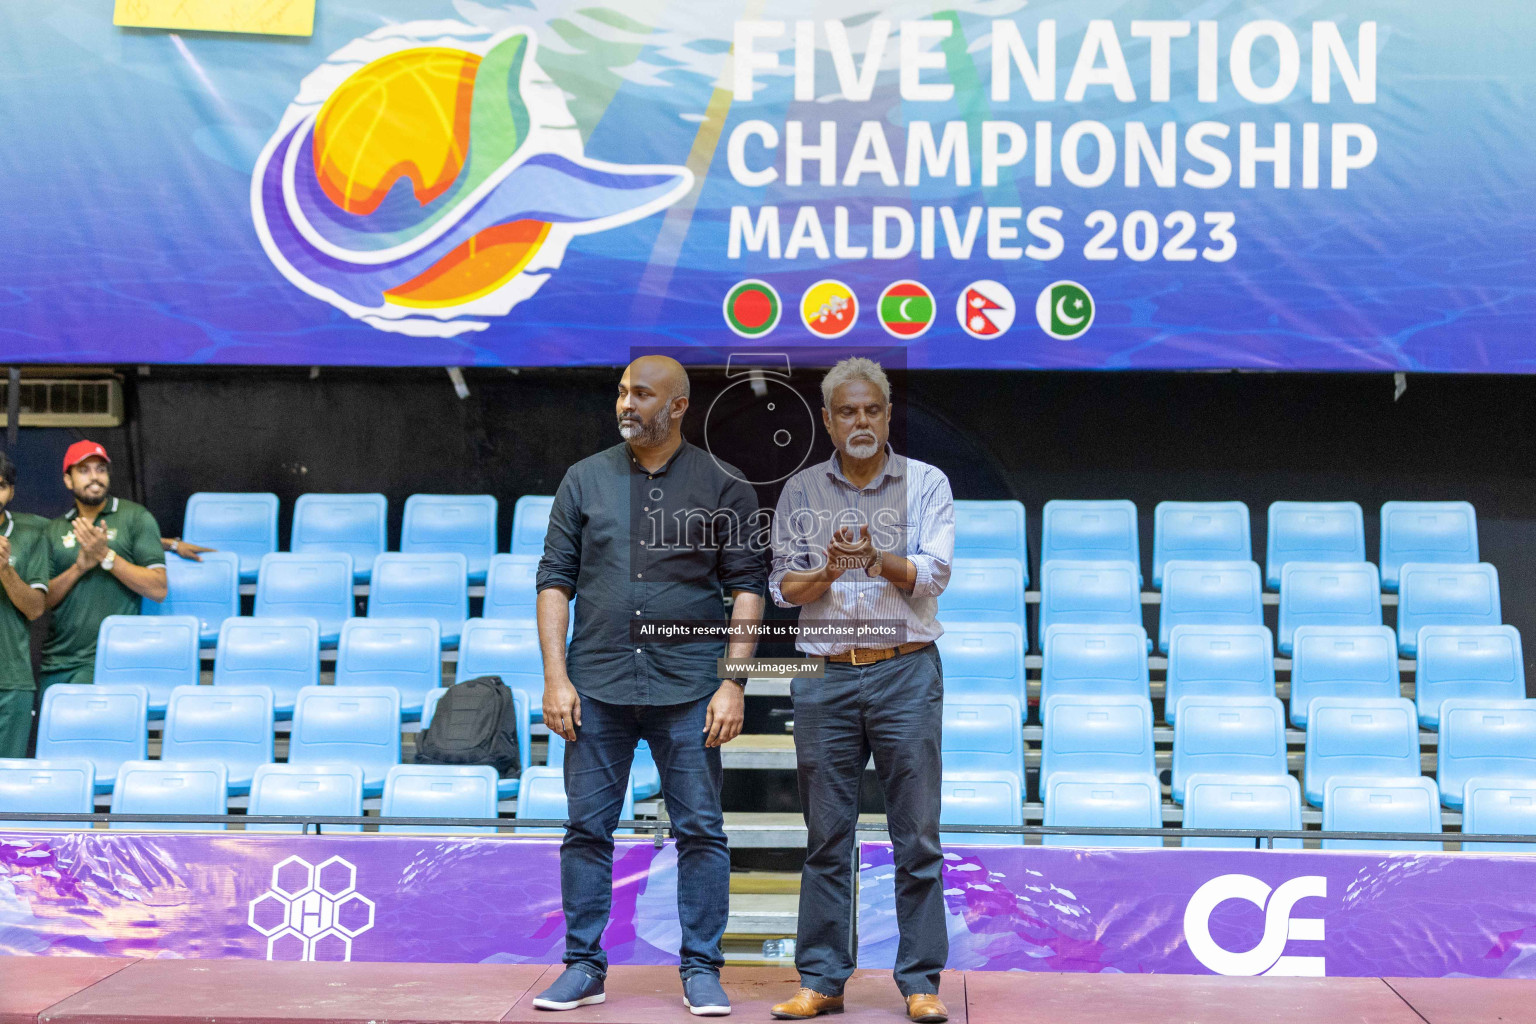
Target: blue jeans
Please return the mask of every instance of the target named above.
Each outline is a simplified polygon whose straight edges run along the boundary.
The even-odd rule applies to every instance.
[[[582,696],[578,740],[566,746],[564,769],[570,816],[561,849],[562,900],[568,932],[564,963],[603,978],[609,965],[600,940],[610,918],[612,898],[613,837],[629,782],[630,767],[638,739],[647,740],[656,762],[678,857],[678,914],[681,926],[680,971],[683,977],[703,971],[718,973],[724,962],[721,945],[728,918],[730,861],[720,800],[723,775],[719,748],[704,747],[704,721],[711,696],[675,706],[615,705]]]
[[[796,963],[803,986],[829,996],[841,995],[855,965],[853,932],[855,849],[860,783],[871,754],[883,792],[896,869],[895,895],[899,934],[894,977],[901,994],[936,993],[948,955],[947,921],[941,881],[942,853],[939,837],[943,673],[936,645],[866,666],[828,662],[823,679],[796,678],[791,682],[800,797],[808,834],[799,905]]]

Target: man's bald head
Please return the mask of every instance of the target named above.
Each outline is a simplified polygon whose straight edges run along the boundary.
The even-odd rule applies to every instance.
[[[690,384],[686,370],[676,359],[662,355],[647,355],[636,359],[626,368],[619,383],[616,410],[620,434],[633,445],[641,447],[659,447],[680,433],[681,420],[689,404]]]
[[[682,397],[691,398],[691,387],[687,372],[679,361],[669,356],[661,355],[646,355],[633,360],[626,369],[624,376],[634,383],[644,381],[669,398]]]

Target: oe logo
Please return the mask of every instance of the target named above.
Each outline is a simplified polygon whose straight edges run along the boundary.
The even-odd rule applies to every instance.
[[[1282,956],[1287,940],[1323,941],[1325,924],[1321,918],[1291,918],[1292,907],[1302,898],[1327,896],[1325,876],[1299,876],[1273,889],[1255,877],[1231,873],[1210,880],[1193,893],[1184,913],[1184,934],[1190,950],[1199,962],[1217,974],[1228,976],[1261,976],[1322,977],[1325,973],[1325,961],[1323,956]],[[1230,899],[1243,899],[1265,912],[1265,931],[1255,947],[1245,952],[1233,952],[1219,945],[1210,934],[1209,919],[1216,906]]]

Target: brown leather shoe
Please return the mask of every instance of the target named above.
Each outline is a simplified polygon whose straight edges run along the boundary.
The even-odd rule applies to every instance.
[[[943,1024],[948,1021],[948,1010],[936,994],[914,994],[907,997],[908,1019],[919,1024]]]
[[[826,1014],[841,1014],[844,1010],[844,996],[828,996],[806,987],[801,987],[793,998],[785,1002],[775,1005],[771,1009],[772,1016],[777,1019],[800,1020],[811,1018]]]

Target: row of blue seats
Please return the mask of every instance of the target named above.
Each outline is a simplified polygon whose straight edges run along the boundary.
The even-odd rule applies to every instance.
[[[469,613],[468,566],[463,554],[455,553],[383,553],[373,559],[368,575],[367,616],[374,617],[435,619],[443,646],[456,646]],[[265,617],[310,617],[319,623],[322,643],[336,644],[343,624],[357,613],[352,555],[337,552],[272,553],[262,557],[256,577],[255,615]],[[163,603],[144,599],[140,608],[145,615],[190,616],[197,620],[199,641],[205,646],[215,645],[224,619],[240,615],[240,569],[234,552],[216,552],[203,555],[201,562],[173,559],[167,565],[168,596]],[[496,555],[482,577],[486,584],[483,618],[532,618],[535,609],[537,555]]]
[[[1420,736],[1414,704],[1405,698],[1316,697],[1311,701],[1306,729],[1303,774],[1306,801],[1321,807],[1328,779],[1333,776],[1392,777],[1418,776],[1422,771]],[[1277,698],[1204,696],[1180,699],[1172,752],[1172,795],[1175,803],[1184,803],[1187,777],[1202,773],[1281,775],[1289,772],[1285,712]],[[1042,794],[1057,772],[1104,772],[1138,775],[1155,772],[1152,705],[1145,697],[1058,694],[1044,700],[1040,771]],[[1451,698],[1443,703],[1438,727],[1437,776],[1447,807],[1460,808],[1467,779],[1488,774],[1536,781],[1536,701]],[[1025,745],[1018,723],[1019,706],[1011,697],[983,699],[946,699],[941,749],[946,771],[1006,770],[1023,776]]]
[[[484,582],[492,554],[496,554],[498,502],[490,495],[415,495],[406,500],[399,551],[407,553],[458,553],[465,557],[470,580]],[[289,550],[295,553],[338,552],[352,555],[357,580],[367,580],[375,558],[387,550],[387,498],[380,493],[360,494],[304,494],[295,503]],[[255,581],[262,557],[278,550],[278,497],[270,493],[225,493],[199,492],[189,497],[184,514],[183,537],[188,541],[238,555],[241,579]],[[551,496],[524,496],[515,504],[511,552],[542,554]]]
[[[115,773],[110,811],[115,814],[226,815],[231,791],[226,764],[214,761],[135,761],[122,762]],[[386,818],[498,818],[498,776],[489,766],[396,765],[390,767],[383,781],[380,814]],[[363,769],[351,764],[267,764],[258,765],[249,786],[248,815],[362,817],[365,788]],[[79,759],[0,760],[0,813],[93,813],[98,765]],[[557,768],[527,768],[515,818],[564,820],[567,816],[563,779]],[[380,825],[384,833],[495,833],[496,826],[454,828],[447,826]],[[222,829],[228,826],[165,822],[115,823],[109,827],[140,831]],[[89,828],[89,822],[45,823],[0,819],[0,828]],[[296,832],[300,825],[252,823],[243,826],[249,832]],[[324,826],[326,832],[362,832],[361,824]],[[530,826],[516,828],[519,833],[559,832],[549,828]],[[629,798],[621,811],[622,818],[634,819],[633,798]]]
[[[1437,835],[1442,833],[1438,786],[1425,777],[1383,778],[1339,775],[1328,779],[1323,801],[1323,830],[1337,832],[1386,832]],[[1235,775],[1203,772],[1189,777],[1183,816],[1183,828],[1301,831],[1301,796],[1296,780],[1288,775]],[[1044,793],[1044,825],[1048,827],[1162,829],[1163,825],[1159,786],[1155,776],[1064,772],[1054,775]],[[1019,779],[1010,772],[945,774],[941,794],[941,825],[1022,825]],[[1536,781],[1481,777],[1467,781],[1462,823],[1464,835],[1536,835]],[[1041,844],[1060,847],[1162,847],[1163,839],[1157,836],[1045,835]],[[1321,848],[1392,852],[1441,851],[1443,840],[1366,840],[1324,839]],[[963,844],[1022,845],[1023,835],[940,833],[946,846]],[[1179,841],[1184,848],[1251,849],[1259,844],[1256,839],[1186,836]],[[1464,852],[1509,854],[1536,852],[1536,843],[1467,842],[1461,847]],[[1302,839],[1274,839],[1274,849],[1302,850]]]
[[[1376,566],[1367,562],[1288,562],[1281,576],[1277,645],[1283,654],[1291,653],[1295,631],[1307,625],[1378,626],[1383,622],[1380,580]],[[1260,625],[1264,617],[1261,573],[1252,561],[1205,561],[1175,560],[1165,563],[1158,617],[1158,648],[1167,653],[1173,630],[1180,625]],[[1498,573],[1491,564],[1408,563],[1401,567],[1397,620],[1400,653],[1415,656],[1417,630],[1424,625],[1497,625],[1503,621]],[[1039,628],[1041,638],[1056,624],[1142,624],[1143,618],[1139,573],[1133,562],[1049,560],[1041,568]],[[1025,624],[1024,570],[1021,563],[1010,559],[969,559],[956,557],[948,586],[939,599],[940,621],[986,621]]]
[[[1513,625],[1490,626],[1424,626],[1418,631],[1415,688],[1419,722],[1426,729],[1437,728],[1440,704],[1449,697],[1521,699],[1526,696],[1522,641]],[[1386,626],[1308,626],[1296,629],[1290,671],[1290,721],[1299,729],[1307,725],[1307,707],[1316,696],[1399,697],[1401,689],[1395,634]],[[1267,627],[1249,626],[1177,626],[1172,632],[1166,673],[1165,717],[1175,723],[1179,701],[1186,696],[1276,696],[1274,657]],[[1048,630],[1044,646],[1041,700],[1058,693],[1151,696],[1145,632],[1140,626],[1055,625]],[[974,666],[946,661],[946,681],[950,692],[974,692],[980,689],[1018,692],[1006,682],[977,687],[959,673]]]
[[[1386,502],[1381,509],[1381,578],[1388,591],[1397,589],[1401,565],[1418,562],[1476,563],[1479,559],[1475,509],[1466,502]],[[1270,505],[1266,580],[1271,589],[1279,586],[1284,565],[1291,561],[1366,562],[1362,509],[1355,502],[1276,502]],[[400,551],[420,553],[456,552],[465,555],[470,581],[483,581],[496,548],[497,501],[489,495],[412,495],[405,504]],[[1160,588],[1169,560],[1249,561],[1253,558],[1248,507],[1242,502],[1160,502],[1154,511],[1153,585]],[[387,549],[387,500],[382,494],[306,494],[296,501],[290,548],[293,552],[337,551],[352,554],[358,579],[367,579],[374,558]],[[1132,501],[1048,501],[1043,509],[1042,560],[1131,561],[1140,576],[1138,513]],[[196,493],[187,501],[183,530],[187,540],[237,553],[243,580],[255,580],[261,557],[277,550],[278,497],[269,493]],[[956,555],[1014,558],[1028,565],[1024,507],[1017,501],[956,501]],[[525,495],[516,502],[509,551],[514,554],[542,554],[552,496]]]
[[[1475,563],[1479,561],[1476,510],[1467,502],[1393,502],[1384,503],[1380,512],[1380,559],[1382,583],[1389,592],[1397,590],[1401,565],[1422,562]],[[1362,562],[1367,560],[1362,508],[1355,502],[1277,502],[1269,505],[1265,581],[1271,589],[1280,587],[1284,566],[1291,562]],[[1242,502],[1163,502],[1154,507],[1152,582],[1155,589],[1163,587],[1169,560],[1248,561],[1253,559],[1248,506]],[[1129,500],[1047,502],[1042,512],[1041,561],[1130,561],[1140,571],[1138,511]],[[985,532],[1003,536],[1002,524],[1013,523],[1011,551],[998,544],[986,545],[1002,556],[1025,560],[1024,511],[1017,503],[956,503],[957,554],[980,554],[981,545],[966,540]]]
[[[238,795],[248,791],[257,768],[274,760],[274,696],[270,686],[254,685],[178,686],[169,693],[162,733],[161,759],[171,761],[217,761],[227,766],[229,791]],[[401,691],[391,686],[305,686],[296,695],[288,752],[289,763],[346,763],[362,768],[366,795],[379,796],[387,771],[401,760]],[[38,725],[37,754],[42,759],[79,758],[94,762],[99,792],[109,792],[119,764],[146,758],[149,711],[147,689],[139,684],[59,684],[45,692]],[[659,774],[648,747],[642,741],[632,767],[631,786],[637,799],[646,799],[659,791]],[[531,753],[529,701],[526,691],[512,690],[520,763],[528,767]],[[420,714],[424,728],[429,725],[446,688],[438,687],[426,693]],[[518,795],[518,779],[501,779],[498,784],[502,798]],[[551,745],[552,767],[562,765],[563,746]]]

